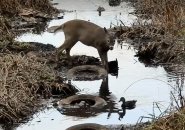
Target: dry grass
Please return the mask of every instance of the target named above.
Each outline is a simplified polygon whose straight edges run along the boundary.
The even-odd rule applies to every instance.
[[[127,38],[132,39],[135,46],[138,51],[138,56],[143,59],[147,58],[155,62],[156,63],[162,63],[166,62],[175,63],[184,63],[185,49],[185,1],[181,0],[137,0],[134,4],[136,8],[136,13],[138,16],[138,20],[134,23],[132,27],[123,27],[119,31],[118,35],[121,39],[125,40]]]
[[[185,40],[183,40],[185,37],[184,33],[185,27],[185,1],[181,0],[141,0],[137,2],[137,8],[142,15],[148,16],[151,21],[152,22],[148,24],[154,27],[158,30],[162,30],[165,32],[162,35],[157,32],[158,33],[153,33],[154,31],[148,28],[149,32],[144,34],[150,37],[153,37],[153,41],[151,41],[155,44],[148,44],[144,50],[150,51],[151,50],[151,45],[156,48],[157,48],[156,56],[160,61],[161,59],[162,58],[166,58],[162,61],[165,62],[170,62],[174,59],[176,59],[179,61],[185,61],[183,60],[184,52],[184,46]],[[143,53],[142,49],[139,52]],[[168,46],[163,46],[165,44]],[[161,54],[162,57],[160,57]]]
[[[181,0],[139,0],[136,5],[137,5],[137,12],[143,16],[149,17],[151,20],[153,25],[164,27],[165,31],[167,31],[175,35],[178,35],[185,27],[185,1]]]
[[[33,113],[35,108],[37,107],[36,103],[38,100],[36,99],[37,95],[36,95],[40,82],[47,89],[48,89],[50,85],[55,78],[55,75],[50,68],[43,63],[37,61],[37,58],[33,57],[27,57],[20,55],[22,54],[14,55],[10,54],[0,53],[0,105],[0,121],[4,121],[5,122],[9,121],[16,122],[20,121],[23,117],[27,116],[32,113]]]
[[[55,14],[58,13],[58,10],[52,6],[50,0],[0,0],[0,35],[1,35],[0,39],[0,43],[10,43],[14,41],[13,39],[19,34],[17,33],[22,33],[18,31],[17,27],[18,25],[22,26],[20,24],[16,25],[15,23],[20,23],[26,19],[28,23],[32,20],[32,22],[34,21],[38,21],[33,17],[37,17],[37,15],[41,17],[43,17],[44,20],[47,20],[44,18],[49,18]],[[35,25],[36,31],[36,32],[40,32],[41,30],[37,27],[36,29],[36,24],[32,24]],[[23,17],[22,15],[24,15],[27,14],[28,16],[28,18]],[[42,25],[43,25],[47,24],[43,22]]]
[[[50,13],[57,12],[57,11],[51,4],[49,0],[1,0],[0,3],[0,14],[5,15],[16,15],[22,11],[22,9],[27,8],[33,8],[31,9],[37,10],[43,12],[47,11],[48,15]]]
[[[30,51],[36,51],[38,52],[40,48],[42,49],[42,45],[39,49],[35,49],[37,45],[24,44],[15,42],[14,39],[17,34],[13,30],[13,22],[17,20],[21,22],[21,17],[18,15],[24,10],[29,10],[45,14],[50,15],[58,11],[51,5],[50,0],[0,0],[0,36],[1,34],[0,41],[0,123],[19,122],[30,115],[32,115],[38,108],[40,104],[38,99],[38,92],[42,96],[50,96],[52,88],[58,86],[57,88],[65,87],[62,80],[56,81],[56,75],[53,69],[46,65],[47,59],[41,56],[33,55],[24,55]],[[43,47],[43,49],[47,49],[49,47]],[[29,17],[34,17],[33,15]]]
[[[149,126],[144,129],[145,130],[185,130],[185,109],[182,109],[182,110],[171,114],[158,120],[155,122],[154,122]]]
[[[133,36],[133,40],[139,40],[134,42],[139,43],[138,48],[138,56],[151,59],[158,63],[171,63],[180,64],[184,65],[184,58],[185,54],[184,47],[185,49],[184,43],[185,33],[185,0],[137,0],[136,5],[136,9],[137,9],[136,13],[140,16],[138,19],[137,25],[132,28],[129,32],[124,34],[126,37]],[[185,130],[185,115],[184,100],[185,100],[183,96],[181,96],[181,106],[177,110],[170,113],[158,119],[153,121],[151,125],[147,126],[144,130]],[[151,22],[143,22],[143,18],[148,20]],[[164,33],[159,33],[162,31]],[[178,104],[175,105],[179,106]],[[139,27],[139,32],[138,30]]]
[[[0,39],[0,43],[9,41],[9,42],[13,41],[13,40],[15,36],[15,34],[14,33],[10,31],[11,26],[8,18],[6,18],[2,16],[0,16],[0,35],[1,35]]]

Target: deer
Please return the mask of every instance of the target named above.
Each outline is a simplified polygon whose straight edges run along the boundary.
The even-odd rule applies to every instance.
[[[75,19],[77,20],[71,20],[66,22],[61,25],[57,26],[53,26],[49,28],[48,27],[48,32],[53,33],[61,32],[62,31],[64,32],[65,40],[63,44],[57,49],[57,57],[56,55],[57,60],[60,60],[60,56],[65,50],[67,58],[70,59],[70,51],[73,46],[79,41],[85,45],[90,46],[91,46],[97,49],[99,55],[103,66],[107,71],[109,70],[108,63],[108,58],[107,54],[109,50],[113,50],[114,44],[115,44],[114,35],[105,28],[106,27],[103,28],[91,22],[83,20]]]

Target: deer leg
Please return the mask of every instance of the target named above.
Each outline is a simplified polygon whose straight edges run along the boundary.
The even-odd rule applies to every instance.
[[[98,52],[100,56],[101,61],[103,66],[107,71],[108,73],[109,71],[108,62],[107,51],[104,51],[98,50]]]
[[[72,65],[72,60],[70,55],[70,51],[73,46],[79,41],[74,38],[72,38],[70,42],[70,43],[66,49],[66,54],[69,60],[69,65]]]
[[[62,54],[65,49],[66,44],[66,40],[63,44],[63,45],[60,46],[56,51],[57,55],[56,53],[56,60],[59,61],[60,59],[61,54]]]
[[[60,46],[57,50],[57,60],[60,60],[60,56],[63,52],[65,50],[66,51],[66,55],[69,60],[70,60],[70,52],[71,48],[75,45],[77,41],[72,39],[69,39],[65,40],[65,41],[62,46]]]
[[[70,65],[72,65],[72,60],[70,54],[70,52],[71,48],[66,48],[66,55],[68,59],[68,65],[72,66]]]

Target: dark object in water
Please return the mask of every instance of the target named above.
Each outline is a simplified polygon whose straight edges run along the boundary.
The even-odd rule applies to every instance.
[[[124,117],[126,113],[126,109],[122,109],[122,111],[120,113],[118,110],[119,118],[118,119],[120,120]]]
[[[103,112],[101,111],[106,111],[105,106],[106,108],[107,103],[104,99],[98,96],[90,95],[86,94],[83,94],[79,95],[74,95],[61,100],[58,102],[58,106],[55,108],[63,115],[79,117],[90,117],[97,116],[97,114]]]
[[[116,6],[120,5],[121,1],[122,0],[109,0],[109,5],[112,6]]]
[[[58,5],[60,3],[54,3],[51,5]]]
[[[104,9],[106,8],[99,6],[97,10],[99,12],[99,16],[101,16],[101,12],[106,10]]]
[[[113,76],[118,76],[118,72],[119,66],[118,68],[118,63],[117,59],[114,61],[112,61],[108,62],[109,69],[109,73]]]
[[[51,94],[53,98],[64,97],[73,95],[77,93],[78,91],[79,93],[79,89],[74,86],[70,84],[63,84],[62,86],[64,87],[58,87],[52,86],[51,93]]]
[[[56,18],[60,19],[63,19],[65,17],[63,16],[60,16]]]
[[[99,124],[91,123],[87,123],[83,124],[79,124],[68,128],[65,130],[109,130],[104,126]]]
[[[27,43],[34,46],[34,51],[45,51],[43,52],[48,51],[54,51],[56,49],[53,45],[49,44],[45,44],[36,42],[29,42]]]
[[[137,106],[136,105],[137,100],[134,100],[126,101],[124,97],[121,97],[119,102],[123,101],[122,102],[122,106],[121,104],[122,109],[133,109]]]
[[[81,107],[81,105],[89,104],[89,106],[95,109],[100,109],[102,108],[107,104],[105,100],[102,98],[98,96],[90,95],[86,94],[82,94],[80,95],[74,95],[61,100],[60,102],[59,100],[59,107],[60,105],[63,109],[68,108],[74,108],[75,106],[77,107]]]
[[[135,108],[136,106],[136,104],[137,100],[135,100],[125,101],[125,98],[123,97],[121,97],[119,102],[123,101],[122,102],[121,108],[122,106],[122,111],[118,111],[119,117],[118,119],[120,120],[124,117],[126,113],[126,109],[130,109],[130,110]]]
[[[94,80],[97,80],[107,77],[107,75],[108,75],[106,70],[104,68],[94,65],[80,65],[82,66],[78,66],[71,68],[72,69],[68,70],[67,75],[67,79],[72,80],[92,80],[90,81]]]

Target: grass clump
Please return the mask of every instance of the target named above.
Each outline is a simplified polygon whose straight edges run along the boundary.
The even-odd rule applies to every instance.
[[[18,13],[20,13],[23,9],[27,8],[31,8],[35,10],[37,10],[43,12],[47,11],[48,14],[50,14],[54,12],[57,12],[57,9],[52,6],[49,0],[1,0],[0,3],[0,14],[5,15],[18,15]]]
[[[12,42],[15,37],[19,34],[26,31],[30,30],[34,30],[32,31],[38,33],[42,31],[43,31],[47,24],[46,21],[47,21],[53,17],[51,16],[53,16],[59,13],[57,9],[53,7],[50,1],[51,0],[1,0],[0,3],[0,36],[1,34],[0,42]],[[30,28],[26,30],[25,28]],[[21,23],[25,22],[24,23],[24,24]],[[25,23],[26,21],[27,23],[27,24]]]
[[[139,0],[136,5],[137,9],[137,13],[138,13],[142,16],[144,16],[152,21],[152,24],[161,27],[163,27],[166,32],[169,32],[175,35],[180,34],[177,32],[181,32],[181,28],[182,30],[185,26],[185,1],[179,0]]]
[[[45,88],[45,89],[49,89],[50,84],[54,81],[55,75],[53,71],[44,63],[38,62],[36,58],[28,57],[20,55],[22,54],[14,55],[10,54],[0,53],[0,105],[0,121],[3,122],[18,122],[23,119],[23,117],[27,116],[33,113],[36,109],[38,104],[36,103],[38,102],[37,95],[37,90],[39,90],[39,85],[41,84],[46,87]]]
[[[154,122],[143,130],[184,130],[185,128],[185,109],[183,109],[179,111],[171,114],[158,120]]]
[[[127,38],[131,39],[134,46],[138,51],[137,54],[141,60],[146,61],[146,60],[157,65],[157,64],[164,63],[185,63],[184,54],[185,56],[185,50],[184,52],[185,44],[185,30],[185,1],[179,0],[137,0],[133,2],[136,9],[135,13],[138,17],[138,18],[135,23],[130,27],[126,27],[126,29],[123,23],[123,27],[119,30],[118,36],[122,39],[124,40]]]
[[[53,69],[46,63],[47,59],[43,57],[39,57],[36,55],[28,55],[28,52],[33,51],[39,55],[41,53],[41,49],[47,50],[55,47],[46,46],[46,47],[41,44],[31,44],[15,42],[15,37],[19,35],[18,29],[23,29],[29,25],[35,26],[34,22],[43,24],[50,19],[46,16],[52,16],[58,12],[58,10],[52,6],[50,0],[0,0],[0,55],[0,123],[19,122],[35,112],[40,105],[38,97],[45,96],[51,92],[51,87],[54,86],[55,88],[56,80],[56,75]],[[26,22],[25,26],[21,26],[22,22]],[[28,21],[33,18],[36,19],[33,21]],[[63,84],[61,80],[59,85]],[[36,16],[40,16],[39,18]],[[42,18],[42,20],[38,20]]]
[[[1,34],[0,40],[0,44],[12,42],[15,37],[15,36],[14,32],[10,31],[11,28],[10,19],[0,15],[0,36]]]

